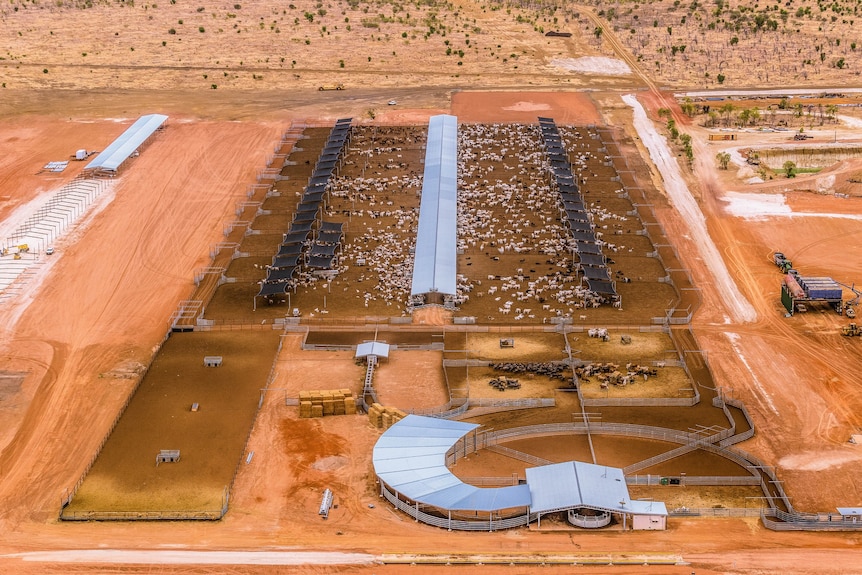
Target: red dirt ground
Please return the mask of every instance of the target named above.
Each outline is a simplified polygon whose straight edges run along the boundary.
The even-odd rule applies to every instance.
[[[350,464],[366,458],[378,434],[359,416],[294,422],[296,408],[285,408],[281,397],[270,395],[252,434],[251,445],[279,446],[241,471],[227,518],[216,524],[61,524],[56,521],[61,493],[80,476],[131,386],[131,380],[99,380],[98,375],[129,362],[147,363],[152,348],[164,334],[171,311],[191,292],[192,270],[206,263],[209,246],[220,239],[221,225],[284,128],[284,123],[173,122],[166,132],[134,162],[119,183],[114,201],[71,241],[58,246],[63,255],[52,264],[51,275],[16,323],[14,307],[1,310],[3,369],[28,371],[20,396],[4,408],[0,461],[0,553],[82,548],[157,549],[222,549],[299,548],[378,552],[599,553],[652,552],[683,556],[691,565],[668,567],[594,567],[593,573],[760,573],[817,574],[848,573],[862,562],[862,534],[771,533],[753,519],[674,519],[665,533],[535,533],[521,530],[499,533],[450,533],[412,522],[382,504],[367,512],[368,503],[378,504],[370,468]],[[724,214],[705,170],[703,211],[739,285],[758,310],[759,321],[748,325],[727,325],[708,270],[688,246],[682,221],[657,198],[656,211],[700,289],[705,302],[693,325],[700,344],[707,351],[717,382],[732,387],[753,413],[759,434],[741,447],[775,463],[789,493],[800,510],[829,509],[837,503],[859,504],[858,448],[846,445],[847,436],[861,425],[862,398],[856,388],[862,347],[835,334],[839,317],[815,313],[784,320],[776,300],[778,273],[767,260],[768,252],[797,238],[806,268],[840,273],[818,265],[826,255],[846,250],[845,239],[834,235],[834,221],[805,220],[800,229],[782,230],[770,221],[749,223]],[[21,170],[4,170],[4,189],[14,191],[0,209],[2,218],[44,184],[34,170],[81,145],[76,127],[51,118],[27,117],[4,125],[4,138],[17,138],[6,163]],[[0,561],[7,573],[116,572],[205,573],[213,568],[187,565],[124,566],[25,562],[4,556]],[[556,100],[541,110],[486,110],[481,121],[511,121],[542,114],[567,122]],[[376,566],[283,568],[290,573],[403,574],[405,566]],[[327,523],[315,515],[322,486],[335,486],[339,507]],[[124,126],[102,122],[82,127],[102,146],[119,133]],[[535,568],[485,565],[468,569],[474,574],[532,573]],[[469,568],[413,566],[413,574],[465,571]],[[546,101],[537,94],[512,94],[504,102]],[[262,566],[230,566],[233,573],[273,572]],[[737,333],[744,364],[726,334]],[[846,263],[858,271],[858,251]],[[41,159],[47,140],[55,151]],[[291,454],[293,446],[304,446],[298,459]],[[545,567],[549,574],[572,568]]]

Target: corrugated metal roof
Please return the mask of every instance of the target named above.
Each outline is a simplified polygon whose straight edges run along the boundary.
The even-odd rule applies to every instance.
[[[373,451],[373,463],[377,476],[394,490],[411,500],[446,510],[472,510],[485,512],[529,506],[531,513],[544,513],[581,507],[633,514],[668,515],[664,503],[653,501],[631,501],[622,469],[574,461],[526,469],[527,484],[501,488],[480,488],[465,484],[450,472],[445,463],[446,452],[464,436],[480,426],[474,424],[413,415],[409,415],[388,429],[377,442]]]
[[[463,436],[479,426],[473,424],[412,415],[408,415],[388,429],[378,441],[373,450],[373,464],[378,477],[397,492],[414,501],[446,510],[473,510],[485,512],[530,506],[530,491],[526,485],[522,485],[500,488],[480,488],[463,483],[449,471],[445,463],[446,452]]]
[[[411,295],[435,292],[452,295],[456,294],[457,192],[457,117],[449,115],[438,115],[430,118],[426,151],[424,175],[415,252]]]
[[[116,171],[123,162],[136,150],[167,120],[169,116],[158,114],[144,115],[136,121],[104,150],[99,154],[86,166],[84,170],[101,169],[112,171]]]
[[[637,512],[632,507],[622,469],[574,461],[526,469],[527,484],[532,496],[531,513],[542,513],[579,507],[587,507],[620,512]]]
[[[365,342],[358,345],[357,346],[355,357],[358,358],[363,358],[369,355],[374,355],[380,357],[384,357],[388,358],[390,348],[389,344],[375,341],[370,342]]]
[[[664,502],[654,501],[631,500],[630,505],[629,512],[636,515],[654,515],[667,516],[668,514],[666,506]]]

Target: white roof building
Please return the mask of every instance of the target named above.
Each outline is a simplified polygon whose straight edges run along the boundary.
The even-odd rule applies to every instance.
[[[411,295],[421,295],[432,293],[456,295],[457,228],[457,117],[449,115],[438,115],[430,117],[427,141],[424,174],[414,261]]]
[[[373,450],[373,463],[378,479],[393,491],[411,501],[449,512],[458,511],[493,512],[526,508],[528,517],[540,519],[543,514],[585,508],[623,515],[659,517],[663,528],[667,512],[664,503],[652,501],[634,501],[630,499],[622,469],[573,461],[526,469],[526,484],[497,488],[481,488],[464,483],[452,473],[446,463],[447,453],[461,441],[469,444],[471,436],[479,426],[475,424],[413,415],[409,415],[390,427],[379,439]]]
[[[101,170],[114,173],[153,133],[161,127],[169,116],[159,114],[143,115],[89,163],[83,170]]]

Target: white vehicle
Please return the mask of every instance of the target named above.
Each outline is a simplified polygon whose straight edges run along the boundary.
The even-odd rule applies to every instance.
[[[390,100],[388,103],[388,105],[392,106],[397,105],[397,101],[395,100]]]
[[[48,247],[45,252],[47,256],[48,255],[52,255],[54,252],[54,247]]]

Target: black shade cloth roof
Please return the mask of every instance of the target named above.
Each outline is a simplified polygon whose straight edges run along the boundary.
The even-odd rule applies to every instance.
[[[273,258],[272,268],[294,268],[301,264],[301,254],[298,253],[294,254],[279,255]]]
[[[298,256],[302,253],[303,245],[302,243],[294,243],[292,244],[284,244],[280,245],[279,250],[275,257],[277,258],[286,257]]]
[[[588,278],[587,282],[589,290],[594,292],[594,293],[606,295],[616,295],[615,287],[613,282],[598,280],[589,280]]]
[[[257,295],[259,296],[278,295],[282,295],[286,293],[290,286],[288,283],[263,283],[259,292]]]
[[[327,231],[335,231],[342,232],[344,223],[340,222],[331,222],[321,221],[319,230],[322,232]]]
[[[573,232],[590,232],[594,229],[592,224],[588,222],[576,221],[567,221],[569,229]]]
[[[296,273],[298,267],[294,266],[293,267],[271,268],[268,272],[266,281],[269,282],[291,280]]]
[[[582,265],[581,268],[585,276],[589,280],[601,280],[610,281],[610,277],[608,269],[604,267],[590,266],[586,265]]]
[[[563,208],[566,212],[570,210],[573,211],[584,212],[586,208],[582,201],[563,201]]]
[[[311,235],[311,231],[300,231],[296,232],[292,232],[285,235],[282,243],[283,245],[294,244],[300,243],[308,240]]]
[[[596,266],[602,266],[606,265],[607,261],[604,255],[588,254],[584,253],[580,253],[579,256],[580,263],[583,265]]]
[[[571,222],[588,222],[590,221],[586,212],[576,211],[566,211],[566,218]]]
[[[571,233],[573,239],[580,241],[595,243],[596,242],[596,238],[595,234],[591,231],[574,231],[574,229]]]
[[[311,231],[312,226],[314,222],[291,222],[289,229],[289,233],[296,232],[306,232]]]
[[[338,245],[334,244],[320,244],[316,243],[312,245],[310,252],[310,257],[322,256],[332,258],[335,253]]]
[[[316,203],[318,204],[322,202],[325,195],[325,190],[321,189],[316,189],[313,191],[308,191],[303,194],[301,201],[301,203],[306,204],[312,204]]]
[[[332,257],[316,256],[311,256],[306,263],[307,267],[311,268],[324,269],[332,269],[333,259]]]
[[[339,231],[322,231],[318,233],[316,240],[317,243],[332,244],[337,244],[341,241],[343,234]]]
[[[305,222],[314,221],[317,217],[317,212],[316,211],[312,212],[301,212],[294,215],[294,222]]]
[[[601,251],[599,246],[597,244],[579,241],[577,243],[577,249],[578,253],[590,254],[601,255]]]
[[[320,209],[321,205],[321,201],[309,200],[303,197],[303,200],[298,204],[296,212],[299,213],[312,212],[312,213],[316,212]]]

